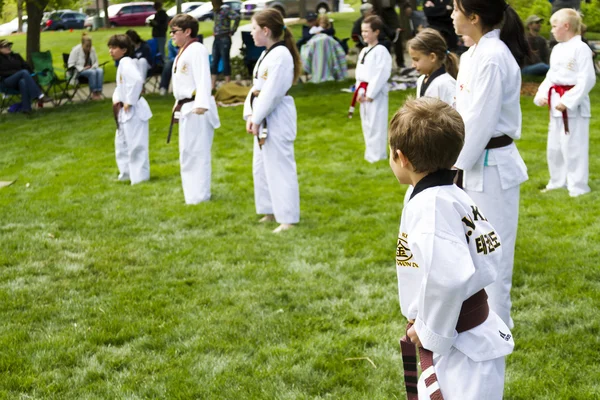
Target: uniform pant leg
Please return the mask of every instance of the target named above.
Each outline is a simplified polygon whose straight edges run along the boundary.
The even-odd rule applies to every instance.
[[[206,115],[200,115],[191,113],[179,120],[179,139],[180,161],[181,174],[184,196],[186,204],[196,204],[210,199],[211,195],[211,150],[214,133],[214,130],[209,123]]]
[[[388,105],[388,95],[381,93],[371,102],[361,103],[360,109],[361,117],[361,123],[366,146],[364,159],[369,162],[372,163],[382,160],[387,159],[387,127]]]
[[[116,131],[115,138],[115,153],[117,166],[119,171],[118,180],[121,181],[127,181],[130,179],[129,174],[129,156],[127,143],[125,135],[122,124],[121,123],[119,127]]]
[[[253,138],[253,180],[254,190],[255,206],[257,214],[273,214],[273,207],[266,174],[265,169],[265,164],[264,160],[265,154],[258,144],[256,138]],[[266,145],[262,147],[264,149]]]
[[[566,178],[568,191],[571,196],[575,196],[587,193],[591,190],[588,184],[589,174],[589,118],[577,117],[569,118],[570,134],[562,139],[566,142],[563,146],[563,155],[566,161]]]
[[[142,121],[134,115],[132,118],[123,124],[123,129],[125,134],[127,145],[130,181],[132,185],[149,180],[150,176],[149,157],[149,125],[148,121]]]
[[[294,142],[277,136],[278,131],[270,135],[263,147],[263,157],[265,173],[268,184],[268,188],[273,207],[273,213],[278,223],[294,224],[299,222],[300,209],[299,208],[299,191],[295,158],[294,155]],[[273,132],[273,128],[269,127],[269,132]]]
[[[558,189],[566,186],[566,162],[563,156],[564,127],[562,118],[550,117],[547,146],[547,159],[550,177],[550,179],[546,187],[548,189]]]
[[[502,256],[496,281],[487,287],[488,301],[491,309],[496,312],[509,328],[513,328],[514,324],[510,314],[512,304],[510,293],[512,285],[512,280],[518,221],[520,189],[520,185],[507,189],[502,189],[498,170],[496,166],[484,167],[484,192],[478,192],[467,190],[466,191],[481,211],[484,216],[492,225],[500,237],[502,248]]]

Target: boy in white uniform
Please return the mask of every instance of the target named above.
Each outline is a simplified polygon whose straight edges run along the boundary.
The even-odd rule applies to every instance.
[[[172,73],[173,91],[175,101],[173,119],[179,121],[179,143],[181,176],[184,195],[186,204],[196,204],[209,200],[211,196],[211,148],[215,129],[220,127],[220,123],[215,100],[211,95],[211,79],[208,52],[204,46],[197,41],[198,23],[196,19],[186,14],[178,14],[171,21],[171,34],[175,45],[180,48],[179,53],[174,61]]]
[[[589,94],[596,81],[591,50],[581,39],[581,17],[574,9],[561,9],[551,16],[552,33],[559,43],[553,48],[550,59],[550,68],[533,101],[539,106],[550,105],[550,118],[547,147],[547,156],[550,178],[545,191],[567,187],[570,196],[574,197],[591,192],[588,185],[589,169],[589,128],[591,113]]]
[[[364,158],[369,162],[373,163],[387,158],[387,127],[389,100],[387,82],[391,75],[392,59],[386,48],[378,43],[378,37],[384,24],[379,17],[374,15],[365,18],[361,26],[361,34],[367,45],[360,53],[355,73],[356,81],[357,99],[360,103],[360,117],[366,146]]]
[[[115,144],[116,159],[119,172],[118,180],[123,181],[130,181],[132,185],[149,180],[150,175],[149,160],[149,120],[152,116],[148,103],[141,95],[144,81],[131,57],[133,50],[133,42],[125,35],[113,35],[108,42],[109,51],[112,59],[119,62],[116,77],[116,87],[112,97],[113,105],[113,111],[117,125]]]
[[[417,397],[413,392],[418,388],[418,399],[435,398],[440,390],[445,400],[459,399],[463,400],[502,399],[504,383],[505,356],[512,352],[514,345],[509,328],[495,312],[489,309],[485,288],[496,279],[502,248],[499,236],[468,195],[454,184],[455,171],[451,171],[464,143],[464,124],[459,114],[452,107],[437,99],[425,97],[407,101],[404,107],[397,112],[390,124],[389,136],[390,150],[390,165],[400,184],[412,184],[415,188],[410,200],[402,212],[396,259],[400,302],[402,313],[410,322],[402,347],[404,364],[410,364],[410,350],[420,346],[421,364],[424,370],[417,384],[405,379],[409,399]],[[412,375],[405,366],[405,376],[416,376],[416,364]]]

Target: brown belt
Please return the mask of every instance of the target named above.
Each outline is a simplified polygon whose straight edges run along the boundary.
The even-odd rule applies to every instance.
[[[195,96],[190,97],[192,98],[188,98],[177,101],[176,105],[173,110],[172,115],[172,116],[167,139],[167,144],[169,144],[171,139],[173,126],[179,122],[179,118],[176,118],[175,114],[180,111],[183,105],[187,103],[191,102],[195,100]]]
[[[123,108],[123,102],[119,102],[117,103],[113,103],[112,107],[113,111],[113,115],[116,123],[117,129],[119,129],[119,121],[118,119],[120,110]]]
[[[267,119],[265,118],[262,125],[264,130],[257,135],[257,140],[259,147],[259,149],[262,149],[262,144],[263,146],[265,142],[267,137]],[[259,97],[260,91],[261,90],[256,90],[251,93],[250,102],[251,108],[253,108],[253,103],[255,99]]]
[[[458,333],[464,332],[474,328],[482,324],[488,318],[489,312],[489,306],[487,302],[488,297],[484,288],[463,302],[456,327]],[[406,334],[400,341],[404,370],[405,387],[408,400],[418,400],[418,395],[417,385],[418,379],[417,368],[416,347],[410,340]],[[429,367],[433,366],[433,353],[429,350],[420,347],[418,348],[422,371],[426,371]],[[443,400],[443,396],[439,388],[430,395],[431,400]],[[424,380],[427,387],[432,386],[437,380],[435,373]],[[406,328],[407,332],[414,323],[410,322]]]
[[[513,143],[513,139],[507,135],[503,135],[499,137],[495,137],[491,138],[485,148],[486,149],[493,149],[505,147]]]

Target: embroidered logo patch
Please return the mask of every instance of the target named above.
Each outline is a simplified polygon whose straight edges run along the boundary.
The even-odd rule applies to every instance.
[[[403,233],[398,237],[396,256],[396,265],[400,267],[406,267],[419,268],[418,264],[413,261],[411,261],[413,258],[412,252],[408,246],[407,237],[407,233]]]
[[[186,74],[187,74],[188,70],[188,66],[187,63],[183,63],[182,67],[181,68],[181,73]]]
[[[268,76],[268,69],[265,69],[265,70],[261,77],[264,80],[266,80]]]
[[[501,331],[499,331],[499,333],[502,339],[506,340],[504,341],[508,341],[510,340],[512,336],[510,334],[506,334]]]

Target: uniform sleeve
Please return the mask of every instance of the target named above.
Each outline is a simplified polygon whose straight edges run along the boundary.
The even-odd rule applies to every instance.
[[[388,79],[390,78],[392,65],[391,64],[391,57],[382,45],[380,51],[374,52],[376,55],[372,64],[375,68],[371,71],[369,71],[370,79],[367,87],[366,96],[372,99],[376,97],[387,83]]]
[[[193,74],[194,83],[196,88],[196,91],[194,104],[194,108],[199,108],[210,109],[211,87],[210,72],[208,62],[208,54],[206,48],[202,46],[198,46],[199,51],[194,53],[191,61]]]
[[[425,275],[421,283],[418,304],[418,311],[414,327],[424,348],[442,355],[448,354],[457,337],[456,326],[463,303],[467,296],[468,285],[469,280],[475,273],[475,268],[471,259],[469,250],[465,242],[458,242],[452,238],[431,234],[424,234],[420,243],[413,252],[416,259],[422,259]]]
[[[123,86],[121,93],[123,97],[120,101],[121,101],[125,104],[135,105],[137,102],[141,94],[143,86],[143,80],[141,75],[138,69],[131,63],[126,63],[121,70],[122,83],[118,83]]]
[[[580,105],[582,101],[586,98],[595,84],[596,78],[593,64],[592,53],[588,46],[586,45],[579,48],[576,55],[576,62],[578,67],[577,82],[574,87],[562,96],[561,101],[569,110],[573,110]]]
[[[121,87],[117,86],[114,91],[112,96],[112,100],[113,104],[117,103],[122,102],[122,100],[120,94],[120,88]],[[119,72],[117,69],[117,73],[116,75],[117,83],[119,80]]]
[[[252,116],[252,122],[256,124],[261,124],[264,120],[282,100],[292,85],[287,85],[284,83],[290,79],[290,65],[283,65],[281,58],[278,62],[270,64],[268,70],[268,76],[261,89],[259,97],[255,100],[254,104],[255,104]]]
[[[444,101],[447,104],[456,109],[456,86],[455,81],[447,80],[440,88],[440,100]]]
[[[472,168],[481,156],[487,144],[494,134],[499,118],[502,106],[503,94],[503,88],[501,72],[497,64],[489,63],[482,68],[481,74],[473,82],[470,88],[471,91],[469,105],[461,112],[465,127],[465,140],[463,148],[455,165],[460,169],[467,170]]]
[[[548,96],[549,90],[552,85],[550,81],[547,76],[546,76],[542,83],[539,86],[533,101],[538,106],[542,106],[542,101],[548,101]]]
[[[255,91],[254,86],[253,88],[252,86],[247,95],[244,103],[243,114],[243,119],[245,120],[252,115],[252,109],[250,101],[253,91]]]

